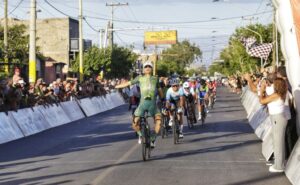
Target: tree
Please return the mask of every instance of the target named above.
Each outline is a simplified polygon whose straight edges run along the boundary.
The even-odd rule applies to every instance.
[[[188,41],[186,40],[181,42],[180,42],[171,46],[171,48],[169,48],[163,51],[161,59],[158,61],[157,65],[158,71],[157,71],[159,76],[167,76],[172,74],[176,72],[180,75],[183,75],[185,71],[186,66],[187,67],[198,58],[202,56],[202,53],[199,47],[194,44],[192,44]]]
[[[8,58],[9,62],[22,67],[23,66],[28,64],[29,58],[29,54],[28,56],[29,50],[29,46],[28,48],[29,40],[29,35],[25,34],[26,28],[26,26],[22,24],[23,25],[15,25],[11,27],[9,27],[8,32],[8,52],[7,50]],[[0,41],[0,50],[2,54],[1,55],[0,61],[4,63],[4,41],[2,38]],[[4,36],[4,31],[3,27],[0,27],[0,37],[3,38]]]
[[[238,71],[243,72],[248,72],[260,66],[260,58],[256,58],[252,57],[247,53],[245,48],[242,44],[240,40],[243,37],[247,38],[250,37],[255,37],[258,43],[260,43],[260,39],[258,35],[249,30],[249,29],[257,32],[262,35],[262,39],[263,43],[271,43],[273,40],[272,32],[273,26],[272,24],[267,25],[257,24],[252,25],[248,25],[247,28],[243,27],[236,29],[234,34],[230,37],[228,46],[221,51],[220,55],[220,59],[224,60],[224,63],[221,65],[211,66],[209,70],[211,73],[217,70],[223,74],[230,75],[234,74]],[[267,63],[271,63],[272,59],[273,59],[271,53]]]
[[[83,61],[84,65],[84,75],[88,77],[98,75],[103,68],[106,77],[111,78],[117,78],[128,77],[133,63],[137,60],[137,56],[128,49],[123,47],[114,46],[112,51],[111,48],[100,49],[93,45],[88,51],[84,53],[84,57]],[[79,57],[74,62],[71,69],[75,72],[79,72]]]

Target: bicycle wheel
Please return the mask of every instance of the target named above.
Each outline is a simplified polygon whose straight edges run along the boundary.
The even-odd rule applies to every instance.
[[[164,116],[164,122],[165,136],[168,137],[169,127],[170,129],[169,122],[169,117],[168,116]]]
[[[179,143],[178,142],[179,137],[178,128],[178,124],[177,115],[175,114],[174,118],[174,122],[172,126],[173,134],[174,145],[175,144]]]
[[[204,126],[206,117],[206,113],[205,106],[202,106],[202,110],[201,114],[202,120],[201,118],[202,126]]]
[[[146,147],[147,161],[151,156],[151,137],[150,133],[151,135],[150,130],[150,128],[148,124],[146,124],[146,136],[145,134],[146,142]]]
[[[193,127],[193,122],[191,118],[192,118],[191,115],[189,104],[187,102],[186,107],[186,117],[189,130],[190,129],[194,128]]]
[[[165,123],[165,117],[163,114],[162,118],[163,116],[161,124],[160,132],[162,139],[165,138],[166,134]]]
[[[145,126],[143,123],[142,126],[141,130],[143,135],[142,138],[142,146],[141,144],[142,150],[142,157],[145,162],[147,159],[147,145],[146,136],[145,132],[146,134],[145,130]]]

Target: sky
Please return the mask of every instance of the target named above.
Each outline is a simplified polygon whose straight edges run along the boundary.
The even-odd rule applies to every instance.
[[[186,39],[199,46],[203,53],[203,57],[202,64],[199,60],[196,65],[204,64],[209,65],[211,61],[218,58],[220,52],[228,43],[229,36],[234,33],[234,30],[238,27],[244,26],[251,23],[258,23],[267,24],[272,22],[272,8],[270,5],[270,0],[219,0],[219,3],[212,0],[119,0],[83,0],[83,15],[89,24],[85,22],[83,26],[84,38],[92,40],[94,44],[99,44],[100,35],[98,30],[105,29],[108,21],[111,17],[111,7],[107,7],[105,3],[128,3],[128,6],[122,6],[114,8],[114,28],[127,30],[115,31],[114,40],[118,45],[125,46],[134,45],[135,49],[141,49],[143,44],[143,36],[145,31],[154,30],[154,31],[167,30],[177,30],[179,42]],[[74,18],[78,17],[78,0],[37,0],[37,9],[42,11],[38,13],[38,18],[64,17],[69,16]],[[29,19],[30,0],[9,0],[8,9],[9,17],[24,19]],[[3,0],[0,3],[0,10],[4,7]],[[0,17],[3,17],[3,11],[0,11]]]

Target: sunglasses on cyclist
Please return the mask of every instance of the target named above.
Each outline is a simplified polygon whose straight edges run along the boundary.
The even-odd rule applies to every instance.
[[[171,87],[178,87],[178,85],[174,85]]]

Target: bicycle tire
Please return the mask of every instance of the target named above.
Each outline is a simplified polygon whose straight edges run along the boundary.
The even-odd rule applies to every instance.
[[[145,134],[145,127],[146,126],[142,125],[142,134],[143,132],[142,141],[142,146],[141,144],[142,152],[142,157],[145,162],[147,159],[147,146]]]
[[[150,135],[151,137],[150,133],[150,129],[149,125],[146,125],[146,136],[145,134],[146,138],[145,136],[146,140],[146,148],[147,160],[150,159],[151,155],[151,140]]]
[[[204,126],[206,117],[206,112],[205,114],[206,109],[205,111],[205,105],[204,107],[203,105],[201,114],[202,120],[201,118],[202,126]]]
[[[174,122],[172,126],[173,130],[172,128],[173,132],[173,138],[174,144],[177,144],[179,139],[178,127],[177,123],[178,124],[177,116],[175,112],[173,119],[174,117]]]
[[[185,107],[186,105],[186,111],[185,109],[186,113],[185,111],[186,115],[187,123],[189,129],[192,129],[193,126],[191,121],[190,114],[190,109],[189,111],[190,108],[188,103],[186,101]]]

